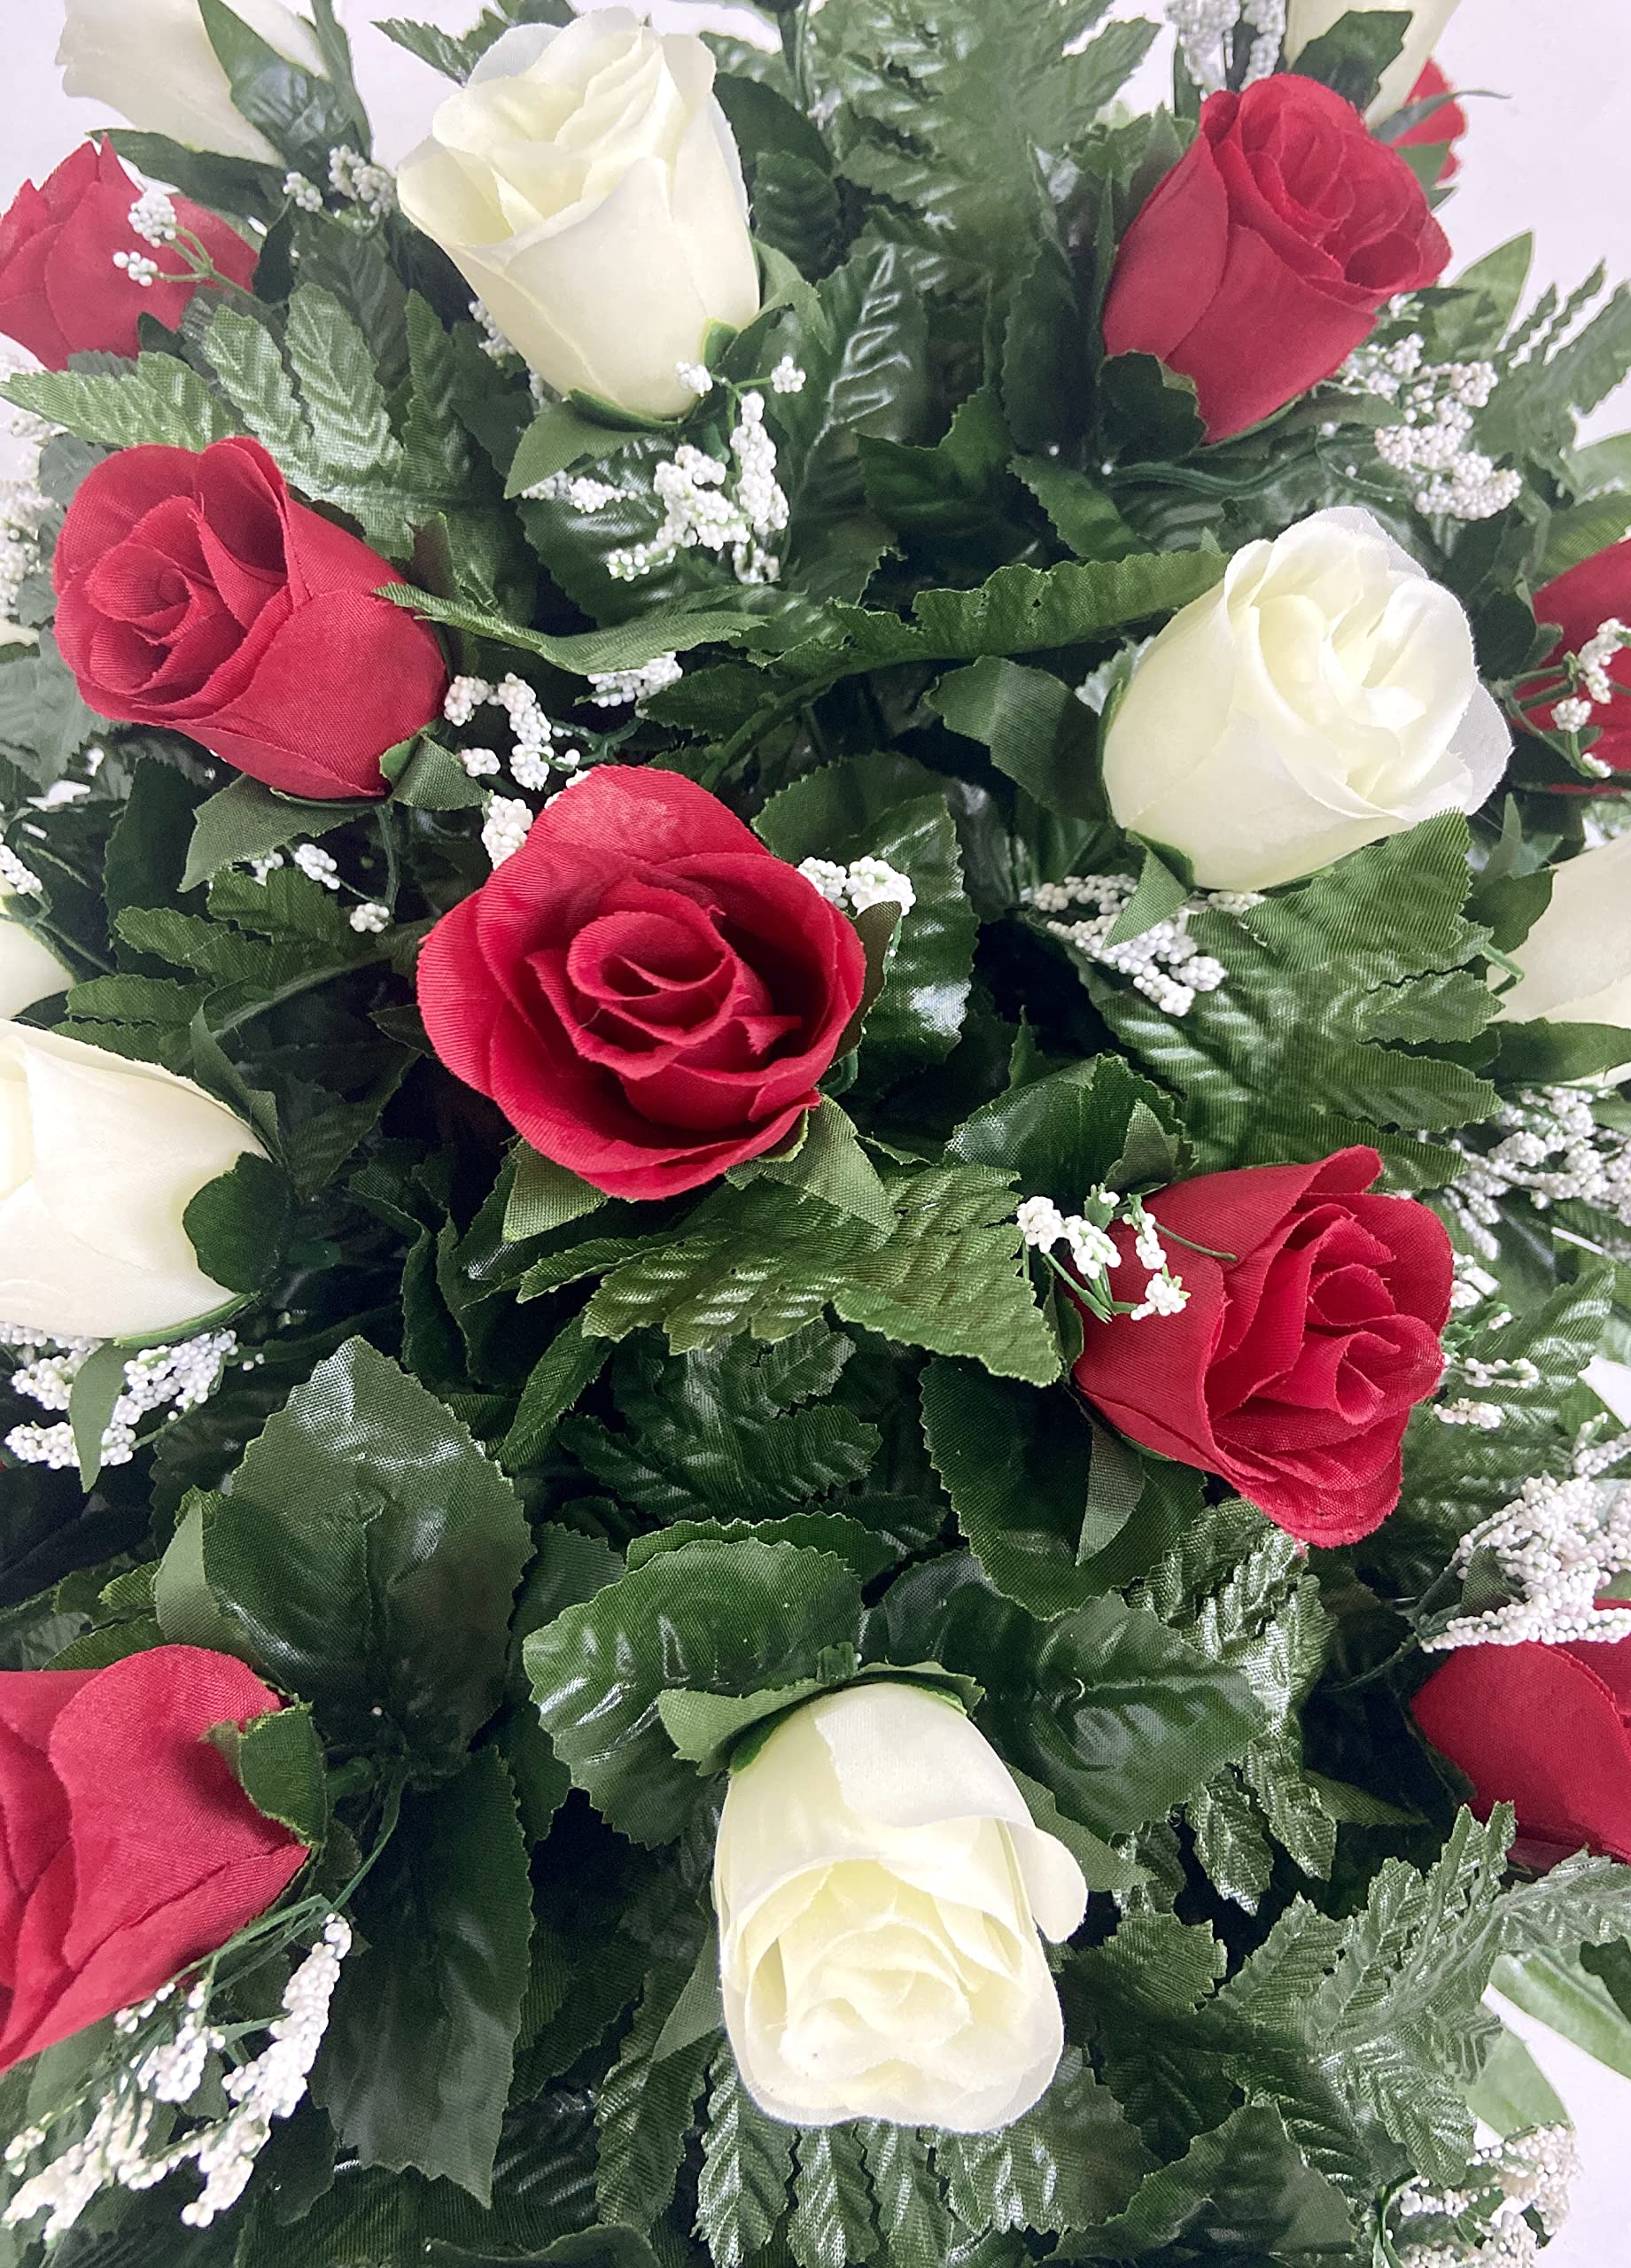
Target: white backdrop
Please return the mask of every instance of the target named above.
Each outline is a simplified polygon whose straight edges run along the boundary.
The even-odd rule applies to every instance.
[[[1631,85],[1631,0],[1464,0],[1438,51],[1456,86],[1489,91],[1468,105],[1472,123],[1456,195],[1441,214],[1462,266],[1527,228],[1536,237],[1535,281],[1572,285],[1604,258],[1612,277],[1631,276],[1631,164],[1627,164],[1626,98]],[[1545,2255],[1548,2268],[1612,2268],[1631,2257],[1631,2085],[1526,2021],[1515,2019],[1577,2119],[1585,2167],[1567,2232]],[[111,122],[103,105],[62,96],[52,61],[60,19],[59,0],[0,0],[0,210],[23,177],[41,178],[85,129]],[[384,159],[393,161],[423,134],[427,116],[447,84],[373,29],[377,18],[399,13],[463,31],[479,12],[479,0],[341,0]],[[701,0],[653,0],[655,19],[699,28],[731,23],[732,10]],[[1596,412],[1588,430],[1601,434],[1631,426],[1631,384]],[[1155,100],[1167,82],[1169,42],[1162,42],[1130,94]],[[1152,0],[1114,0],[1114,13],[1127,17],[1160,12]]]

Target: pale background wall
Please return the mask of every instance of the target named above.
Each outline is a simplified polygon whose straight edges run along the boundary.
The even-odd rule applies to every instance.
[[[1631,90],[1631,0],[1464,0],[1439,47],[1440,58],[1458,87],[1490,90],[1490,97],[1470,105],[1472,125],[1456,195],[1441,214],[1463,265],[1527,228],[1536,234],[1536,278],[1571,285],[1604,257],[1612,276],[1631,276],[1631,163],[1627,158],[1627,96]],[[1631,2257],[1631,2085],[1522,2017],[1516,2020],[1576,2118],[1586,2167],[1567,2231],[1544,2255],[1549,2268],[1609,2268]],[[20,179],[47,173],[82,131],[109,121],[103,105],[63,97],[51,63],[61,15],[58,0],[0,0],[0,208]],[[393,161],[423,134],[426,115],[447,84],[375,31],[376,18],[400,13],[462,31],[476,19],[480,0],[341,0],[384,159]],[[653,15],[674,26],[728,26],[733,11],[698,0],[654,0]],[[1631,385],[1595,416],[1589,430],[1601,434],[1631,426]],[[1156,99],[1166,79],[1168,43],[1163,43],[1130,92],[1135,98]],[[1113,0],[1115,15],[1158,14],[1153,0]],[[128,0],[133,20],[139,20],[142,0]]]

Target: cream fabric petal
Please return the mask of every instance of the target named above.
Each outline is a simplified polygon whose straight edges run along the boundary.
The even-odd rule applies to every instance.
[[[1519,1021],[1552,1020],[1631,1025],[1631,835],[1621,835],[1571,858],[1554,869],[1551,903],[1512,955],[1524,973],[1520,981],[1502,997],[1499,1012],[1503,1018]]]
[[[1382,74],[1378,95],[1366,115],[1372,125],[1381,122],[1404,105],[1460,0],[1289,0],[1285,51],[1287,62],[1293,61],[1309,41],[1333,28],[1345,13],[1408,5],[1412,19],[1399,57]]]
[[[0,914],[0,1019],[10,1020],[52,994],[66,990],[74,979],[49,947],[20,921]]]
[[[104,102],[137,128],[165,134],[186,146],[274,165],[283,162],[268,140],[237,113],[232,103],[228,80],[209,41],[197,0],[144,0],[138,12],[128,0],[64,0],[63,27],[57,52],[65,93]],[[311,72],[322,74],[322,58],[310,22],[276,0],[235,0],[236,12],[274,49]]]

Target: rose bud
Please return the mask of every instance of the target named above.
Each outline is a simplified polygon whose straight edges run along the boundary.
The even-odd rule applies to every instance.
[[[1083,1920],[1087,1889],[1077,1862],[1060,1840],[1036,1827],[1016,1785],[984,1737],[954,1705],[906,1684],[876,1682],[833,1692],[794,1712],[731,1778],[718,1832],[713,1877],[726,2032],[746,2088],[770,2117],[810,2127],[865,2117],[959,2132],[992,2132],[1024,2114],[1048,2088],[1064,2045],[1060,2004],[1037,1933],[1062,1942]]]
[[[1583,1848],[1631,1861],[1631,1639],[1617,1642],[1474,1645],[1454,1651],[1415,1697],[1412,1709],[1424,1735],[1474,1784],[1474,1810],[1484,1818],[1501,1802],[1514,1806],[1518,1822],[1517,1856],[1530,1866],[1548,1866]]]
[[[1461,166],[1452,145],[1467,133],[1469,123],[1465,111],[1452,97],[1451,83],[1437,63],[1430,59],[1410,93],[1405,107],[1444,97],[1438,107],[1398,136],[1393,145],[1396,150],[1413,147],[1442,149],[1443,154],[1434,178],[1434,186],[1445,186],[1457,176]]]
[[[1383,11],[1408,12],[1410,19],[1400,54],[1383,72],[1378,94],[1366,114],[1373,125],[1386,120],[1413,97],[1410,91],[1456,10],[1460,0],[1289,0],[1284,50],[1285,62],[1293,66],[1309,42],[1332,30],[1346,14]]]
[[[712,92],[715,62],[699,37],[655,32],[622,7],[581,16],[567,27],[517,26],[490,47],[464,88],[440,105],[428,138],[399,167],[398,193],[403,213],[453,260],[505,338],[557,392],[585,392],[631,414],[665,418],[691,408],[696,396],[678,369],[699,361],[715,324],[742,329],[758,313],[761,295],[740,161],[729,127]]]
[[[419,1005],[436,1054],[461,1080],[492,1098],[532,1148],[610,1193],[636,1199],[664,1198],[695,1187],[781,1143],[820,1099],[818,1089],[862,996],[865,955],[853,926],[796,869],[775,858],[715,796],[676,773],[618,767],[598,769],[556,798],[534,822],[524,844],[436,926],[418,961]]]
[[[1164,1189],[1144,1202],[1158,1230],[1170,1231],[1167,1262],[1188,1297],[1179,1312],[1084,1320],[1085,1342],[1073,1375],[1083,1394],[1130,1440],[1157,1454],[1220,1476],[1283,1529],[1313,1545],[1348,1544],[1373,1531],[1396,1505],[1402,1488],[1402,1443],[1411,1410],[1438,1386],[1444,1367],[1440,1336],[1449,1313],[1453,1253],[1443,1224],[1421,1203],[1371,1192],[1382,1163],[1375,1150],[1356,1146],[1315,1164],[1249,1168],[1206,1176]],[[1117,1299],[1138,1298],[1146,1270],[1134,1263],[1134,1232],[1125,1225],[1111,1231],[1122,1258],[1109,1282]]]
[[[252,1806],[207,1734],[217,1724],[245,1725],[281,1707],[278,1698],[239,1660],[188,1646],[164,1645],[97,1670],[0,1672],[0,1825],[6,1862],[0,1869],[0,2070],[150,1995],[270,1908],[306,1861],[306,1846]]]
[[[74,353],[94,349],[132,357],[138,350],[137,319],[144,314],[175,330],[199,285],[174,245],[150,243],[133,229],[130,215],[144,192],[106,143],[86,143],[73,151],[38,187],[26,181],[0,221],[0,330],[53,370],[63,370]],[[226,223],[183,197],[169,198],[177,225],[200,240],[215,268],[235,284],[247,287],[256,266],[258,252]],[[142,284],[143,261],[155,265],[158,277]]]
[[[1565,658],[1588,646],[1608,625],[1631,620],[1631,537],[1586,558],[1538,591],[1533,602],[1537,623],[1560,625],[1563,637],[1542,668],[1542,676],[1556,672]],[[1597,734],[1588,749],[1591,757],[1617,773],[1631,770],[1631,647],[1620,644],[1606,655],[1600,667],[1614,690],[1607,700],[1590,702],[1589,726]],[[1535,723],[1549,726],[1560,695],[1552,691],[1535,709]],[[1583,690],[1572,697],[1585,697]]]
[[[229,1171],[245,1152],[265,1154],[251,1130],[199,1088],[158,1066],[114,1055],[71,1038],[0,1023],[0,1322],[32,1329],[55,1340],[77,1337],[164,1340],[232,1301],[234,1295],[202,1272],[183,1224],[184,1210],[202,1187]]]
[[[404,579],[363,542],[293,499],[269,454],[255,440],[234,436],[198,453],[159,446],[133,447],[102,462],[81,483],[67,513],[55,555],[58,643],[87,703],[104,718],[180,731],[241,771],[291,796],[327,800],[384,795],[379,757],[439,715],[447,678],[439,643],[425,624],[375,593]]]
[[[1202,104],[1198,137],[1135,217],[1118,252],[1102,320],[1107,352],[1150,353],[1194,382],[1208,440],[1219,441],[1258,423],[1332,375],[1370,335],[1387,300],[1435,282],[1449,260],[1449,246],[1408,162],[1371,136],[1353,107],[1319,82],[1280,73],[1237,93],[1217,91]]]
[[[1552,891],[1549,905],[1511,954],[1522,971],[1520,981],[1501,997],[1499,1014],[1506,1020],[1622,1025],[1631,1033],[1631,835],[1620,835],[1565,861],[1551,870]]]
[[[64,0],[64,23],[56,58],[66,95],[103,102],[137,128],[164,135],[186,146],[282,167],[283,160],[269,141],[237,111],[226,74],[207,35],[198,0],[142,0],[138,9],[128,0]],[[313,74],[322,74],[322,58],[310,22],[276,0],[233,0],[234,13],[285,59]]]
[[[1108,720],[1104,746],[1104,781],[1116,820],[1131,834],[1184,852],[1204,888],[1257,891],[1307,874],[1350,851],[1448,810],[1476,811],[1499,783],[1511,752],[1511,736],[1498,705],[1480,683],[1470,622],[1455,595],[1430,579],[1368,512],[1344,507],[1315,514],[1273,540],[1248,543],[1234,555],[1219,586],[1179,611],[1142,654]]]

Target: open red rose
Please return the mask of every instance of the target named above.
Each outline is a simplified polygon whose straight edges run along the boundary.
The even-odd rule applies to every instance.
[[[1422,1204],[1371,1192],[1382,1161],[1372,1149],[1356,1146],[1315,1164],[1244,1169],[1180,1183],[1146,1200],[1147,1212],[1176,1237],[1231,1257],[1219,1260],[1172,1241],[1168,1257],[1190,1297],[1178,1315],[1085,1322],[1085,1346],[1073,1374],[1083,1392],[1131,1440],[1164,1456],[1223,1477],[1284,1529],[1312,1544],[1346,1544],[1374,1530],[1399,1501],[1402,1438],[1412,1407],[1436,1388],[1444,1366],[1439,1336],[1448,1316],[1453,1257],[1445,1228]],[[1131,1231],[1115,1231],[1123,1260],[1111,1284],[1121,1298],[1139,1296],[1146,1271],[1135,1262]]]
[[[533,1148],[613,1195],[651,1200],[689,1190],[775,1146],[819,1100],[817,1088],[861,998],[865,959],[854,928],[799,872],[776,858],[711,794],[675,773],[619,767],[597,770],[554,801],[534,823],[524,844],[439,923],[424,945],[417,973],[420,1006],[436,1053],[462,1080],[492,1098]]]
[[[118,2009],[142,2000],[188,1964],[214,1951],[274,1903],[307,1859],[305,1845],[252,1806],[223,1756],[204,1736],[215,1724],[246,1724],[281,1705],[241,1661],[192,1647],[167,1645],[130,1657],[102,1670],[0,1673],[0,2069],[4,2069]]]
[[[1399,136],[1393,145],[1396,150],[1408,147],[1438,148],[1444,152],[1433,181],[1435,186],[1446,185],[1454,179],[1461,168],[1452,145],[1468,131],[1468,118],[1463,106],[1453,99],[1448,99]],[[1452,94],[1450,82],[1436,61],[1429,59],[1410,92],[1407,103],[1413,105]]]
[[[1564,636],[1542,667],[1555,670],[1565,656],[1580,651],[1608,620],[1631,621],[1631,537],[1588,557],[1537,592],[1533,603],[1538,623],[1561,625]],[[1607,703],[1594,706],[1591,724],[1599,732],[1589,754],[1618,772],[1631,772],[1631,649],[1622,647],[1607,663],[1607,675],[1619,689]],[[1549,711],[1570,688],[1560,687],[1537,705],[1537,722],[1549,722]]]
[[[1453,1651],[1414,1698],[1413,1712],[1425,1736],[1474,1783],[1476,1813],[1485,1819],[1498,1803],[1511,1803],[1518,1819],[1517,1854],[1524,1863],[1545,1867],[1583,1848],[1631,1861],[1631,1639],[1619,1642],[1475,1646]]]
[[[292,498],[269,454],[255,440],[234,436],[198,453],[160,446],[133,447],[103,461],[81,483],[66,517],[55,555],[58,642],[88,705],[106,718],[177,730],[266,785],[296,796],[329,800],[384,795],[379,757],[439,715],[447,680],[440,649],[426,625],[375,593],[403,579],[363,542]]]
[[[1278,74],[1237,93],[1218,91],[1203,102],[1196,141],[1138,214],[1119,251],[1104,312],[1103,332],[1108,353],[1148,353],[1194,381],[1209,440],[1220,440],[1257,423],[1333,373],[1373,330],[1378,312],[1391,297],[1433,283],[1448,262],[1450,249],[1408,163],[1370,135],[1358,112],[1328,88],[1294,74]]]
[[[160,278],[180,276],[186,264],[170,245],[153,246],[134,234],[128,214],[143,191],[108,144],[87,142],[74,151],[38,187],[26,181],[0,221],[0,330],[32,352],[47,369],[62,370],[74,353],[96,349],[131,356],[138,352],[137,319],[145,313],[173,330],[199,285],[190,277],[142,284],[113,260],[116,252],[157,262]],[[225,222],[185,198],[171,198],[179,225],[200,239],[217,270],[246,288],[256,267],[258,252]]]

